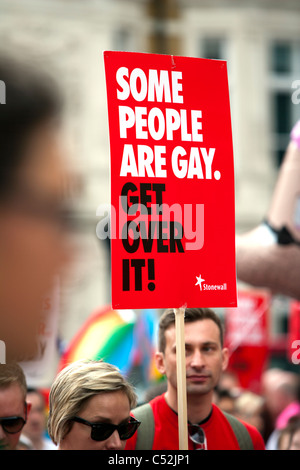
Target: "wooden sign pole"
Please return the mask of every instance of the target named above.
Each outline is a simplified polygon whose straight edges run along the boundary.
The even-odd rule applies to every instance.
[[[181,308],[177,309],[174,309],[175,316],[176,338],[176,351],[177,373],[177,390],[178,412],[179,440],[179,450],[188,450],[188,432],[187,405],[186,382],[185,342],[184,331],[184,320],[185,308]]]

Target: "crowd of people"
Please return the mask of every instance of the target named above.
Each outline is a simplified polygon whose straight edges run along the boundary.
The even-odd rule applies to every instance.
[[[216,402],[223,409],[227,409],[237,417],[242,420],[251,424],[257,428],[261,434],[264,440],[266,450],[298,450],[296,436],[292,443],[293,434],[297,432],[297,427],[300,428],[300,378],[296,373],[281,369],[275,368],[270,368],[263,373],[261,379],[261,393],[259,394],[241,388],[235,385],[224,388],[217,387],[216,392]]]
[[[60,371],[53,381],[48,398],[40,391],[27,388],[25,375],[20,365],[15,362],[0,366],[0,449],[34,450],[179,450],[176,357],[175,312],[171,309],[165,311],[160,320],[158,336],[157,367],[167,380],[154,391],[149,391],[148,398],[137,406],[137,396],[133,387],[115,366],[101,361],[80,360],[70,364]],[[185,322],[186,377],[189,450],[265,450],[300,450],[300,416],[299,375],[275,368],[266,370],[262,377],[262,395],[241,389],[236,375],[226,371],[228,360],[228,351],[223,344],[223,329],[219,317],[211,309],[186,309]]]

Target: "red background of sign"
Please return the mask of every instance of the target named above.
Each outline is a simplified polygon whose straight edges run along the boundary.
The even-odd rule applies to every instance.
[[[239,290],[238,295],[238,309],[232,309],[230,308],[226,310],[225,323],[225,345],[229,348],[230,356],[228,369],[235,372],[238,376],[240,384],[242,388],[251,390],[256,393],[261,393],[261,376],[266,366],[269,355],[269,312],[271,297],[267,291],[259,290],[251,290],[247,291]]]
[[[163,194],[163,203],[170,205],[175,204],[204,204],[204,245],[202,249],[183,253],[157,253],[156,244],[152,253],[145,253],[141,245],[135,254],[127,253],[120,239],[111,239],[112,283],[112,308],[121,308],[214,307],[236,306],[235,230],[234,207],[234,176],[230,110],[226,63],[222,61],[161,55],[117,52],[104,52],[107,90],[111,155],[111,204],[116,209],[117,221],[112,220],[112,233],[119,218],[119,199],[123,185],[130,180],[137,186],[141,183],[162,183],[166,185],[166,190]],[[181,142],[179,133],[174,133],[174,141],[161,140],[157,142],[151,138],[137,141],[134,130],[128,130],[127,139],[120,139],[118,106],[134,106],[159,107],[163,112],[165,108],[196,110],[202,110],[202,124],[203,142]],[[116,73],[119,67],[127,67],[130,72],[137,67],[143,70],[147,77],[149,69],[182,71],[183,104],[161,102],[135,101],[131,95],[124,101],[117,100],[117,90]],[[124,144],[141,144],[151,146],[166,145],[167,178],[141,177],[120,177],[120,173]],[[178,179],[173,173],[170,160],[172,149],[178,145],[184,146],[188,156],[191,147],[216,148],[212,169],[212,175],[216,169],[221,172],[221,179]],[[155,290],[149,291],[147,268],[143,270],[142,291],[133,291],[133,279],[130,277],[130,290],[123,292],[122,287],[122,261],[124,259],[146,259],[155,259]],[[209,285],[227,284],[227,290],[200,290],[196,277],[201,275]]]
[[[291,301],[290,312],[289,323],[288,342],[287,353],[288,359],[291,363],[292,361],[293,354],[297,354],[296,355],[297,362],[300,357],[300,352],[296,353],[299,349],[300,333],[300,302],[295,300]]]

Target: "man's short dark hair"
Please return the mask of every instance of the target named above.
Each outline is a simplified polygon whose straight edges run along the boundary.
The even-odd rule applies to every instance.
[[[24,397],[24,401],[25,401],[27,389],[26,378],[22,368],[18,363],[10,363],[6,364],[0,364],[0,389],[4,389],[14,384],[18,384],[20,388]]]
[[[22,164],[26,154],[25,150],[27,139],[36,128],[44,123],[51,120],[55,121],[60,115],[62,108],[62,97],[53,78],[41,69],[27,65],[24,60],[9,57],[0,53],[0,79],[5,83],[6,89],[6,104],[0,106],[0,202],[13,189],[15,175],[18,169]]]
[[[223,346],[223,328],[222,323],[220,318],[212,309],[206,308],[186,308],[184,318],[185,323],[190,323],[207,319],[209,319],[215,322],[219,329],[220,333],[220,340],[222,348]],[[160,319],[159,323],[158,340],[158,348],[160,352],[165,352],[166,342],[165,333],[167,329],[175,324],[175,314],[174,309],[167,309],[163,314]]]

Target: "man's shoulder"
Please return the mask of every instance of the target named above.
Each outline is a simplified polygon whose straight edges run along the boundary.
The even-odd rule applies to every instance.
[[[262,436],[258,430],[252,425],[241,420],[240,421],[246,428],[249,433],[253,443],[254,449],[255,450],[265,450],[265,444]]]
[[[126,450],[145,449],[152,449],[154,437],[157,429],[157,425],[159,428],[164,416],[165,416],[164,409],[166,402],[165,401],[164,394],[154,398],[147,403],[144,403],[132,410],[132,415],[142,423],[138,430],[132,438],[127,441],[126,446]]]
[[[151,400],[149,402],[152,408],[156,406],[164,406],[166,404],[165,397],[165,393],[162,394],[155,397]]]
[[[162,394],[155,397],[148,402],[147,403],[143,403],[136,407],[133,411],[138,410],[143,408],[144,409],[150,406],[153,410],[158,407],[162,407],[165,406],[166,402],[165,403],[165,398],[164,394]]]
[[[133,411],[132,409],[132,413],[136,418],[136,415],[143,416],[155,416],[158,414],[160,414],[166,405],[164,394],[157,396],[150,400],[149,402],[140,404]]]
[[[245,427],[249,434],[251,438],[253,445],[254,450],[264,450],[265,448],[265,444],[263,439],[259,431],[252,425],[232,415],[232,418],[236,420],[242,424]],[[229,416],[225,414],[224,413],[220,408],[215,405],[213,405],[214,414],[220,419],[226,420],[231,427],[231,425],[229,421],[230,414]]]

